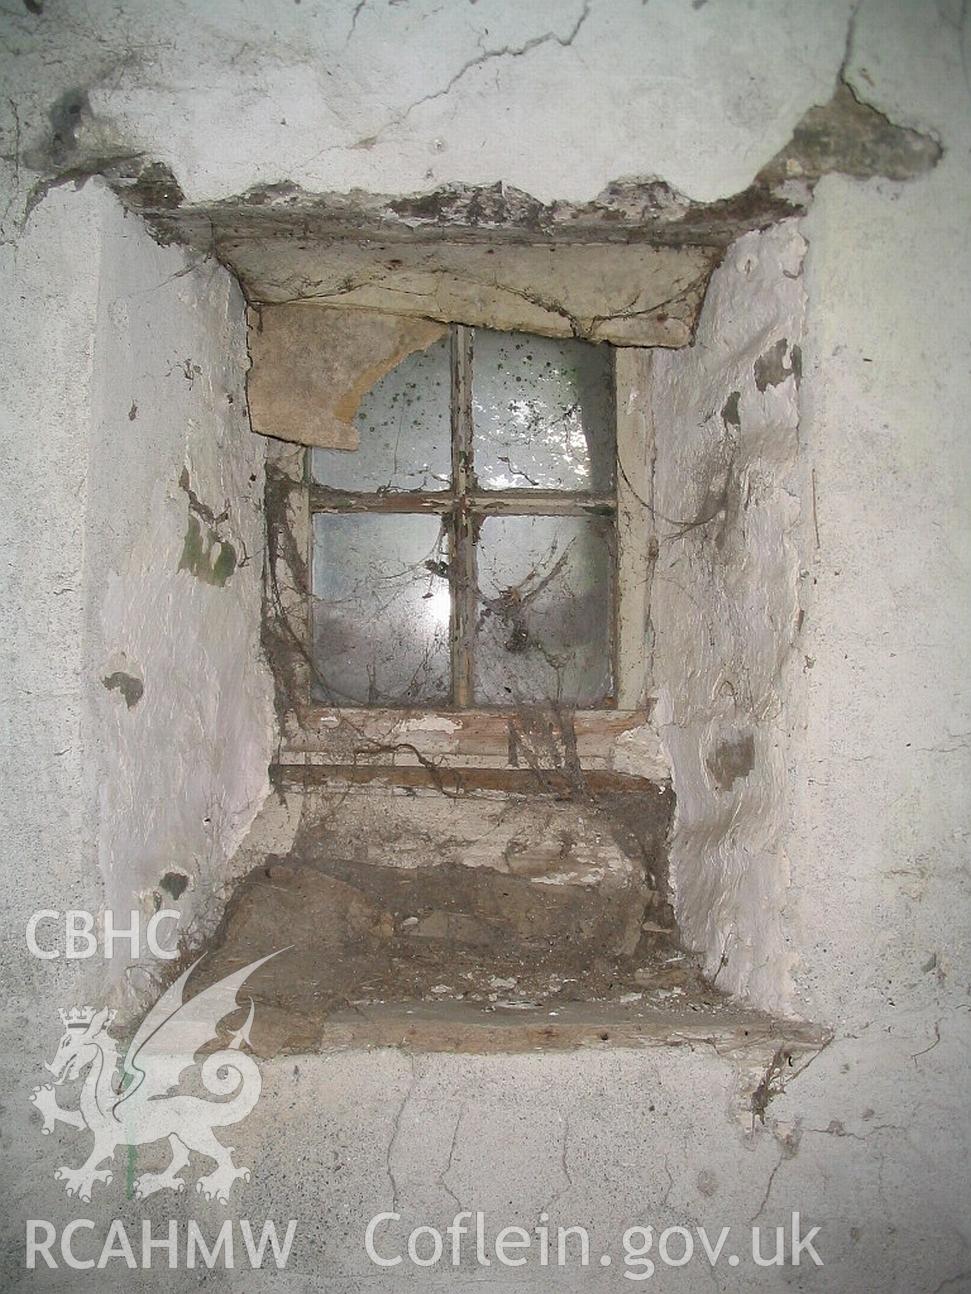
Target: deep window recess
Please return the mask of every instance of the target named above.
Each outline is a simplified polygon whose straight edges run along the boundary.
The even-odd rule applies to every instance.
[[[357,416],[361,446],[355,451],[313,449],[310,464],[314,700],[332,706],[495,708],[552,701],[580,708],[610,707],[616,704],[617,533],[616,424],[613,350],[607,346],[454,326],[442,341],[405,359],[364,397]]]

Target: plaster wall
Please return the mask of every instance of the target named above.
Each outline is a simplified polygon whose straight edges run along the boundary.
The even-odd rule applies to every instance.
[[[13,823],[5,842],[12,884],[8,965],[26,980],[31,1012],[8,1018],[4,1067],[7,1217],[14,1220],[8,1286],[31,1288],[19,1264],[22,1216],[77,1217],[49,1172],[73,1138],[42,1140],[26,1098],[56,1037],[36,1022],[59,1003],[55,964],[39,967],[18,952],[22,918],[37,893],[82,894],[92,875],[93,822],[80,791],[84,591],[75,543],[64,552],[35,521],[73,537],[83,532],[75,462],[97,316],[92,190],[51,192],[21,237],[16,221],[33,178],[22,150],[49,146],[51,104],[81,85],[95,110],[84,125],[117,150],[140,149],[168,161],[189,196],[215,197],[288,176],[308,187],[399,192],[452,180],[511,182],[541,197],[589,197],[616,175],[657,173],[688,194],[734,194],[783,145],[805,107],[829,98],[842,63],[854,91],[901,123],[940,135],[945,156],[930,174],[909,184],[825,178],[804,223],[806,316],[798,437],[808,475],[797,482],[793,536],[803,557],[800,687],[776,735],[785,809],[769,867],[776,886],[789,868],[781,925],[771,931],[776,966],[787,963],[793,1009],[834,1025],[835,1041],[769,1105],[765,1125],[738,1122],[733,1063],[707,1048],[552,1057],[492,1058],[351,1053],[267,1064],[261,1112],[240,1130],[241,1161],[261,1166],[238,1205],[250,1216],[300,1216],[306,1239],[291,1267],[295,1287],[347,1289],[378,1283],[361,1256],[361,1223],[393,1201],[411,1224],[449,1219],[459,1203],[528,1224],[547,1204],[561,1221],[783,1222],[794,1207],[823,1228],[825,1270],[798,1277],[836,1291],[961,1289],[968,1285],[967,736],[969,306],[969,38],[960,7],[910,0],[862,0],[851,31],[847,4],[597,3],[572,11],[547,5],[272,5],[258,15],[168,0],[166,4],[53,6],[10,20],[7,133],[23,142],[5,237],[13,310],[9,452],[24,466],[2,520],[17,610],[6,625]],[[743,1267],[677,1272],[685,1290],[778,1288],[784,1273]],[[470,1273],[483,1286],[548,1289],[550,1275],[492,1269]],[[619,1272],[571,1274],[563,1288],[626,1286]],[[195,1288],[196,1274],[141,1273],[144,1288]],[[733,972],[759,992],[780,990],[743,957]],[[388,1288],[427,1288],[426,1273],[397,1268]],[[130,1206],[107,1192],[89,1213],[103,1220]],[[29,484],[51,460],[63,468],[44,491]]]
[[[66,991],[75,968],[62,961],[43,963],[28,956],[23,940],[26,921],[37,908],[103,908],[103,879],[92,865],[94,822],[87,799],[82,741],[85,700],[83,629],[87,599],[83,576],[85,468],[97,301],[100,226],[96,206],[60,191],[37,213],[32,238],[2,248],[7,320],[0,339],[5,396],[0,405],[5,470],[0,525],[2,529],[4,621],[3,646],[2,832],[6,898],[3,907],[2,980],[21,1009],[46,992]],[[69,244],[63,234],[71,227],[78,241]]]
[[[799,1010],[846,1022],[846,1028],[910,1038],[916,1053],[949,1033],[954,1047],[965,1046],[970,913],[968,868],[971,705],[967,669],[971,575],[968,507],[971,388],[971,229],[962,214],[971,209],[971,87],[967,76],[969,33],[917,5],[899,4],[885,22],[879,6],[863,6],[848,70],[898,121],[920,120],[946,142],[942,162],[914,187],[825,179],[803,229],[809,245],[805,265],[807,316],[800,431],[814,474],[818,533],[806,537],[813,554],[804,633],[805,707],[790,748],[787,845],[793,868],[786,922],[791,945],[801,953],[794,974]]]
[[[711,282],[693,346],[681,352],[659,352],[653,362],[649,393],[655,430],[654,499],[658,544],[651,603],[658,724],[672,767],[678,809],[671,844],[671,880],[680,928],[689,946],[705,952],[706,971],[726,991],[739,993],[770,1011],[791,1011],[790,953],[785,944],[781,920],[790,873],[783,841],[787,732],[801,695],[801,669],[790,667],[801,625],[799,599],[805,561],[799,524],[805,474],[798,444],[798,397],[804,305],[801,271],[806,245],[793,220],[762,233],[748,233],[733,245]]]
[[[542,1],[516,6],[497,0],[442,5],[320,0],[246,10],[229,0],[199,6],[180,0],[136,0],[117,13],[103,0],[75,0],[39,20],[15,18],[12,43],[19,51],[57,52],[65,84],[85,88],[96,120],[83,127],[120,152],[138,149],[172,167],[189,201],[238,194],[250,186],[288,180],[312,191],[407,193],[452,181],[511,184],[541,199],[591,199],[611,178],[657,174],[690,197],[712,199],[743,189],[764,162],[785,144],[807,107],[828,100],[845,47],[849,0],[762,0],[743,9],[713,3],[700,21],[678,0]],[[47,105],[24,67],[13,81],[42,111]]]
[[[102,243],[89,440],[84,556],[88,597],[85,644],[91,782],[96,801],[98,865],[107,882],[108,907],[125,912],[136,906],[149,916],[159,904],[180,912],[184,935],[210,914],[224,881],[224,864],[235,850],[268,792],[267,765],[272,737],[269,680],[260,653],[265,442],[249,430],[244,391],[246,352],[243,298],[230,275],[214,264],[193,267],[177,249],[158,248],[137,220],[127,219],[110,192],[91,192],[99,210]],[[175,897],[164,879],[174,873],[189,884]],[[118,674],[135,680],[136,700],[130,684],[109,686]],[[119,975],[123,961],[111,959],[112,975]]]
[[[21,878],[8,914],[11,982],[34,977],[39,967],[87,972],[99,997],[125,986],[128,956],[80,961],[66,969],[29,957],[22,934],[28,915],[39,908],[112,910],[123,929],[137,909],[145,922],[160,904],[182,911],[185,930],[206,913],[230,857],[266,794],[271,715],[268,678],[259,652],[264,441],[249,431],[243,391],[245,342],[242,300],[230,276],[216,266],[193,267],[178,250],[159,248],[102,185],[93,182],[81,194],[60,190],[39,210],[16,249],[5,249],[21,316],[6,337],[16,351],[5,368],[15,398],[6,409],[8,443],[16,470],[10,472],[10,620],[6,811],[10,818],[8,866]],[[63,926],[48,918],[39,935],[41,946],[64,948]],[[189,882],[177,899],[159,883],[169,872]],[[37,760],[47,741],[56,743],[48,765]]]

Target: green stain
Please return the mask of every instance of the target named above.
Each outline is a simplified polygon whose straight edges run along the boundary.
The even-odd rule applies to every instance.
[[[190,514],[178,570],[186,570],[196,578],[216,587],[223,587],[235,571],[237,562],[236,550],[232,544],[219,538],[215,531],[208,527],[204,534],[198,518]]]

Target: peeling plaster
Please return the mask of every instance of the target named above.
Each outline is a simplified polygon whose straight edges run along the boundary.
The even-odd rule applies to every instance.
[[[753,369],[757,389],[762,393],[770,386],[778,386],[788,378],[797,375],[797,360],[793,357],[788,368],[785,362],[789,346],[788,339],[782,337],[773,346],[756,360]],[[737,416],[737,400],[735,407]]]
[[[804,709],[759,723],[766,740],[785,739],[790,821],[765,866],[772,878],[792,858],[784,940],[798,962],[799,1007],[841,1022],[836,1039],[752,1127],[751,1096],[779,1043],[773,1036],[742,1058],[696,1028],[689,1044],[629,1053],[592,1040],[574,1055],[416,1056],[389,1047],[362,1053],[357,1012],[334,1033],[332,1054],[267,1063],[259,1116],[239,1125],[241,1162],[260,1163],[254,1201],[299,1215],[310,1179],[323,1181],[333,1217],[357,1217],[361,1200],[392,1196],[405,1218],[445,1224],[461,1203],[569,1222],[582,1215],[609,1244],[619,1217],[697,1218],[708,1227],[780,1221],[792,1205],[825,1222],[827,1287],[846,1294],[872,1288],[956,1288],[967,1279],[967,884],[967,614],[962,539],[966,513],[969,301],[967,16],[964,5],[862,0],[848,46],[849,3],[594,2],[570,50],[547,40],[528,55],[473,69],[378,143],[354,147],[483,51],[568,31],[574,16],[537,6],[345,3],[332,23],[315,23],[309,2],[251,10],[214,0],[204,18],[172,0],[124,12],[125,22],[92,23],[90,8],[9,4],[4,115],[4,255],[13,274],[5,352],[11,493],[1,517],[10,554],[7,635],[13,680],[4,839],[21,884],[11,887],[2,957],[8,993],[8,1089],[24,1104],[47,1047],[41,1023],[55,990],[71,1002],[81,963],[31,961],[22,950],[25,917],[55,890],[94,910],[102,904],[86,810],[83,683],[128,727],[151,702],[155,676],[133,716],[100,683],[111,668],[86,649],[84,605],[96,587],[82,572],[78,451],[89,435],[92,252],[99,240],[84,158],[134,152],[161,161],[156,201],[205,205],[290,178],[307,193],[367,191],[398,199],[462,182],[587,203],[616,175],[659,175],[696,200],[730,202],[786,143],[807,108],[827,102],[842,60],[847,85],[895,122],[941,137],[945,154],[917,185],[823,177],[807,222],[809,319],[799,435],[812,455],[813,490],[801,494],[809,564],[801,570],[799,669],[813,662]],[[64,1143],[16,1117],[8,1125],[8,1176],[25,1186],[10,1211],[9,1284],[17,1284],[24,1216],[57,1216],[65,1197],[49,1195]],[[77,85],[88,87],[94,121],[78,131],[81,165],[39,204],[21,241],[20,215],[34,180],[22,147],[49,141],[49,107]],[[136,510],[175,566],[185,527],[185,507],[143,492]],[[358,1237],[334,1235],[327,1257],[308,1261],[308,1278],[324,1283],[360,1262]],[[679,579],[691,595],[705,583],[699,539],[715,521],[684,534]],[[712,961],[718,987],[745,980],[745,933]],[[791,380],[760,393],[740,380],[737,430],[748,436],[753,400],[785,397]],[[138,390],[136,436],[156,398],[154,371]],[[188,265],[167,260],[137,285],[150,291]],[[196,601],[160,645],[169,652],[201,607]],[[719,379],[705,410],[718,423],[728,381]],[[692,518],[672,497],[664,535]],[[733,728],[703,723],[702,750]],[[759,771],[721,796],[734,808]],[[192,599],[228,596],[186,579]],[[107,1194],[90,1215],[107,1223],[115,1208]],[[777,1279],[770,1271],[739,1278],[760,1289]],[[273,846],[254,834],[248,866]],[[231,721],[248,689],[233,678]],[[726,933],[734,913],[724,908],[710,933]],[[748,373],[772,336],[752,342]],[[126,499],[106,515],[127,526]],[[779,946],[755,940],[778,968]],[[293,805],[270,802],[292,826]],[[519,1136],[497,1136],[513,1117]]]

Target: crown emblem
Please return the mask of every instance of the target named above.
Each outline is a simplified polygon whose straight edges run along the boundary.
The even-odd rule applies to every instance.
[[[94,1012],[91,1008],[85,1007],[81,1008],[72,1008],[66,1012],[63,1008],[58,1011],[64,1025],[68,1028],[87,1028],[93,1020]]]

